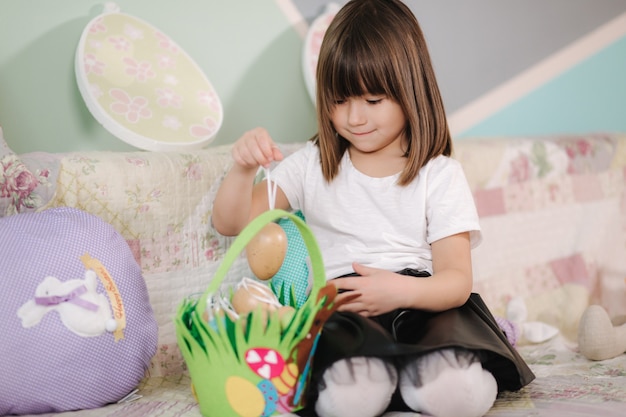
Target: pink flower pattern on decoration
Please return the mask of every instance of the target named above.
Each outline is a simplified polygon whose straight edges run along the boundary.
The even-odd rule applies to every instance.
[[[131,97],[123,90],[115,88],[109,91],[110,96],[116,100],[116,101],[111,104],[111,109],[114,113],[125,116],[126,120],[131,123],[135,123],[142,119],[151,119],[152,113],[148,106],[148,100],[143,97]]]
[[[98,84],[91,84],[89,87],[92,92],[92,95],[97,99],[99,99],[103,94],[103,93]]]
[[[94,21],[94,23],[90,26],[89,31],[91,33],[105,32],[107,31],[107,27],[106,26],[103,22],[103,18],[99,18]]]
[[[216,91],[198,91],[198,102],[201,104],[206,105],[213,111],[218,111],[220,106],[219,98],[215,92]]]
[[[190,129],[190,133],[193,137],[200,138],[211,136],[214,134],[217,128],[217,125],[214,119],[210,117],[205,117],[203,120],[204,124],[202,125],[197,124],[191,125]]]
[[[99,75],[103,75],[104,73],[105,63],[100,61],[92,54],[86,54],[84,60],[85,70],[87,74],[92,73]]]
[[[35,189],[40,185],[47,184],[50,173],[49,169],[44,169],[34,174],[24,165],[17,155],[13,154],[7,154],[0,161],[0,198],[10,199],[10,203],[8,206],[4,215],[11,215],[16,214],[25,209],[33,209],[41,205],[41,197],[35,193]]]
[[[126,65],[125,73],[131,76],[135,77],[136,80],[140,82],[145,82],[156,77],[155,73],[152,69],[152,65],[148,61],[144,61],[138,62],[134,59],[128,57],[123,59],[123,61]]]
[[[109,37],[108,40],[111,44],[112,43],[116,50],[127,51],[130,49],[130,43],[126,38],[122,37]]]
[[[154,33],[158,40],[158,46],[163,49],[167,50],[176,55],[179,51],[178,47],[175,44],[170,38],[163,34],[158,31]]]
[[[181,108],[182,104],[182,97],[174,92],[171,88],[157,88],[156,90],[158,98],[157,103],[160,107],[167,108],[165,107]]]
[[[165,116],[163,119],[162,125],[168,129],[177,130],[182,126],[182,124],[179,119],[175,116]]]
[[[124,32],[128,37],[134,41],[139,40],[144,38],[142,30],[138,28],[133,25],[127,24],[125,27]]]
[[[167,69],[171,69],[176,68],[176,60],[171,57],[172,56],[166,55],[159,55],[157,61],[160,68]]]
[[[180,81],[176,76],[169,74],[168,74],[164,76],[164,83],[168,85],[177,86],[180,82]]]

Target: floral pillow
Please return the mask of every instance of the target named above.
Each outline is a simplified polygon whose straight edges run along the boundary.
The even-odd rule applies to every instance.
[[[44,205],[47,200],[54,183],[51,177],[51,169],[44,167],[30,168],[23,159],[12,151],[4,140],[2,129],[0,126],[0,217],[12,215],[17,213],[34,211]],[[37,166],[37,158],[31,158],[31,163]]]

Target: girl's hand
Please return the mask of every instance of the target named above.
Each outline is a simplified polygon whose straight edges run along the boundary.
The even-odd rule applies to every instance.
[[[406,284],[407,277],[385,270],[367,267],[357,263],[353,263],[354,271],[361,276],[337,278],[331,281],[338,289],[346,291],[338,294],[336,302],[347,300],[337,310],[354,312],[366,317],[375,316],[400,308],[406,307],[404,301],[406,297]],[[355,299],[349,300],[353,295],[357,295]],[[412,276],[407,278],[415,280]]]
[[[279,161],[283,159],[282,154],[266,130],[261,128],[257,128],[247,132],[233,144],[231,154],[234,162],[231,168],[224,178],[216,194],[213,204],[213,210],[211,218],[214,227],[221,234],[227,236],[234,236],[240,233],[247,224],[260,213],[268,209],[269,203],[266,182],[255,183],[255,179],[259,166],[267,167],[272,161]],[[279,187],[277,187],[274,208],[288,209],[289,204],[285,195]]]
[[[472,273],[470,235],[468,231],[437,240],[432,244],[433,270],[432,276],[427,278],[416,278],[378,269],[366,267],[356,263],[352,264],[355,272],[362,276],[341,278],[332,281],[339,290],[353,290],[345,294],[339,294],[338,299],[346,302],[339,307],[339,311],[351,311],[366,316],[376,316],[400,308],[406,308],[437,312],[463,305],[470,296],[473,284]],[[347,294],[356,294],[357,298],[349,299]]]
[[[262,128],[256,128],[247,132],[239,139],[234,144],[232,150],[232,156],[236,164],[242,168],[251,169],[256,169],[260,166],[267,167],[274,161],[279,161],[283,159],[283,155],[267,131]]]

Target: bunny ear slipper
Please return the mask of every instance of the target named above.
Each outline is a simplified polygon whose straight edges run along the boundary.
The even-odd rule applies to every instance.
[[[325,388],[319,390],[319,394],[315,407],[317,414],[325,416],[338,415],[345,417],[358,417],[380,415],[384,412],[390,402],[397,385],[398,377],[396,369],[389,363],[382,359],[374,357],[354,357],[337,361],[324,372],[322,384]]]

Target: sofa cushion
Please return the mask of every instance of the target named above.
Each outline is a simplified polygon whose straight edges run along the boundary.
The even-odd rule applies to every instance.
[[[0,305],[0,332],[3,336],[0,342],[0,367],[3,381],[12,382],[0,384],[0,415],[54,412],[99,407],[121,399],[134,389],[144,375],[157,346],[157,327],[142,274],[127,243],[112,226],[95,216],[74,208],[54,208],[38,213],[22,213],[0,219],[0,280],[4,285],[3,299]]]

